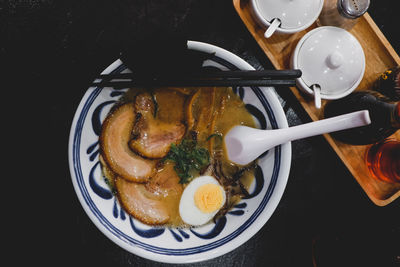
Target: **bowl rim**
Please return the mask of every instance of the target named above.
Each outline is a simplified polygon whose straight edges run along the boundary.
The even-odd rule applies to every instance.
[[[101,232],[117,245],[129,252],[138,256],[151,260],[166,263],[184,263],[205,261],[225,254],[233,250],[247,241],[264,226],[275,210],[282,196],[286,186],[290,170],[291,158],[291,143],[289,142],[280,146],[281,154],[281,163],[279,169],[279,174],[274,188],[268,201],[268,205],[269,209],[263,208],[259,217],[250,226],[244,230],[246,234],[240,234],[223,245],[211,250],[195,254],[188,255],[180,257],[171,255],[159,254],[136,247],[130,243],[114,236],[93,213],[90,208],[86,203],[78,184],[74,170],[76,164],[73,160],[73,144],[77,121],[86,101],[90,94],[89,88],[82,98],[76,110],[70,131],[68,150],[68,154],[71,177],[74,189],[83,208],[90,219]],[[222,48],[206,43],[194,41],[188,41],[188,48],[207,53],[214,53],[223,58],[229,58],[229,62],[243,69],[254,70],[252,66],[236,55]],[[268,102],[271,106],[274,114],[279,125],[282,128],[288,127],[287,119],[276,94],[271,87],[267,90],[263,90],[263,94],[268,95]],[[102,73],[106,74],[117,68],[122,62],[118,59],[105,69]]]

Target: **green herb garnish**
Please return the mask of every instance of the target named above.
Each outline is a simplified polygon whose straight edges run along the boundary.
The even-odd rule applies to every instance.
[[[113,195],[116,195],[117,193],[117,191],[114,185],[109,179],[109,178],[104,175],[103,174],[103,178],[105,182],[109,187],[110,188]]]
[[[222,140],[222,134],[220,133],[213,133],[215,134],[211,134],[211,135],[207,137],[206,141],[209,141],[211,138],[218,137],[218,139]]]
[[[197,141],[188,139],[183,139],[179,145],[171,144],[171,148],[164,160],[169,160],[175,163],[174,168],[180,178],[180,184],[188,183],[191,179],[193,177],[192,174],[197,171],[198,172],[208,165],[210,162],[210,156],[208,150],[197,146]]]

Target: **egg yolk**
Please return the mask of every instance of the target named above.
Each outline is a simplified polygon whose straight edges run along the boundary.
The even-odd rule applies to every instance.
[[[223,193],[221,189],[218,185],[214,184],[205,184],[198,188],[195,193],[194,196],[195,205],[203,212],[206,213],[211,213],[217,210],[222,206],[223,198]]]

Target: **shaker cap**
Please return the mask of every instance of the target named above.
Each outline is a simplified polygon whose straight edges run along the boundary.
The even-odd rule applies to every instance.
[[[344,16],[350,18],[354,19],[359,17],[363,15],[367,10],[368,9],[370,4],[370,0],[341,0],[337,3],[339,4],[339,9]]]

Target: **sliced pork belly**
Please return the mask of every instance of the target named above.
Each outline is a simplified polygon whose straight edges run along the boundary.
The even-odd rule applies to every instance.
[[[117,194],[121,204],[127,212],[137,219],[147,224],[156,225],[165,224],[177,219],[178,213],[178,207],[183,188],[181,184],[179,184],[179,178],[173,169],[173,164],[167,164],[153,176],[147,184],[141,184],[127,181],[127,180],[117,177],[115,181],[115,185],[117,190]]]
[[[135,121],[132,133],[132,139],[129,143],[130,148],[139,154],[145,157],[154,159],[166,156],[170,149],[171,144],[179,142],[183,137],[186,131],[186,126],[182,123],[178,121],[169,123],[160,120],[155,117],[156,108],[155,103],[150,93],[143,93],[136,96],[135,102],[136,116],[136,121]]]
[[[175,194],[176,195],[181,195],[183,188],[182,184],[179,183],[180,179],[175,170],[174,169],[174,163],[170,162],[166,162],[162,169],[157,172],[150,180],[146,185],[146,189],[151,192],[158,195],[166,196]]]
[[[106,119],[102,126],[103,127],[100,139],[101,154],[104,160],[113,172],[119,176],[130,181],[143,183],[148,181],[155,171],[155,161],[144,159],[130,150],[128,145],[131,135],[132,127],[135,117],[134,107],[133,103],[126,103],[116,108]]]
[[[133,182],[130,182],[125,179],[118,177],[115,181],[118,197],[121,204],[127,212],[136,218],[144,223],[154,225],[164,224],[167,223],[170,217],[168,211],[162,198],[146,190],[146,185]]]

